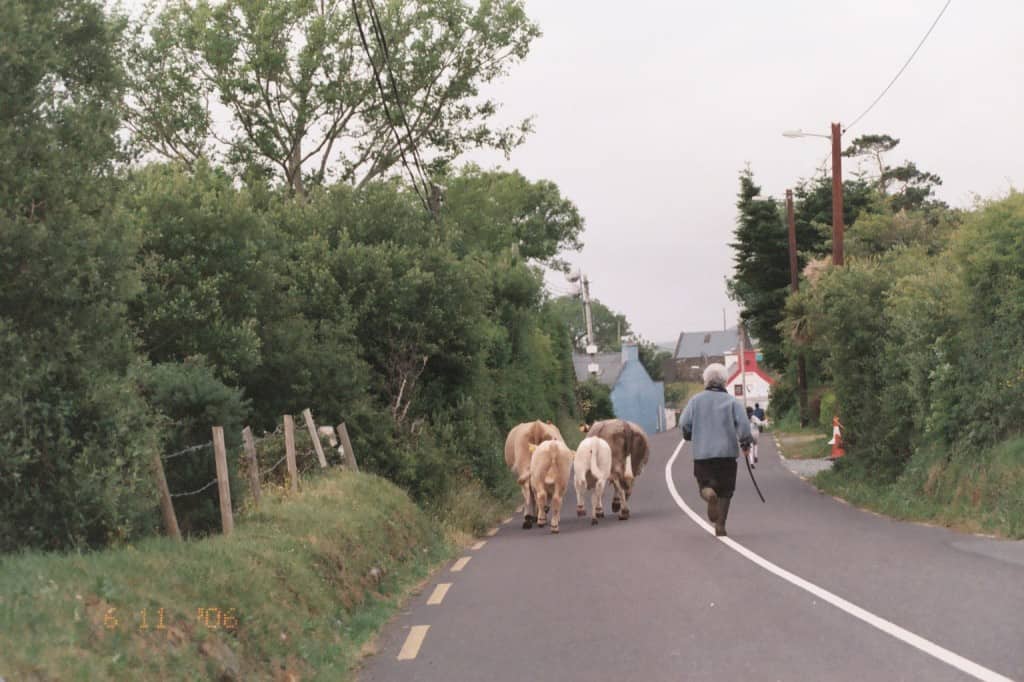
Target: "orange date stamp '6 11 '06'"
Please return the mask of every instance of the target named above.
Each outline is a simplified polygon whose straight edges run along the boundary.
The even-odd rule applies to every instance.
[[[141,631],[152,631],[166,630],[168,626],[165,608],[145,609],[130,612],[128,616],[121,615],[122,609],[114,608],[108,608],[104,616],[104,627],[109,630],[115,630],[125,627],[134,627]],[[232,631],[238,629],[238,619],[235,608],[225,609],[214,607],[199,607],[196,612],[196,623],[202,627],[211,630],[227,630]]]

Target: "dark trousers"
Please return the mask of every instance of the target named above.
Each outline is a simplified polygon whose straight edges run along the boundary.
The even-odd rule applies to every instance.
[[[738,466],[736,458],[711,458],[694,460],[694,475],[697,481],[699,489],[710,487],[714,489],[719,498],[728,499],[732,497],[735,487]]]

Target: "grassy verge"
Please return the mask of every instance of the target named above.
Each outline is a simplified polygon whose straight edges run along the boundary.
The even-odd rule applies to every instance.
[[[820,426],[800,427],[798,419],[788,417],[772,425],[766,436],[774,436],[778,439],[785,457],[792,459],[818,459],[829,456],[831,452],[828,442],[830,435]]]
[[[879,483],[851,456],[839,461],[832,470],[823,472],[814,478],[815,485],[856,505],[874,510],[896,518],[934,523],[967,531],[989,533],[1016,539],[1024,539],[1024,437],[1005,442],[990,450],[953,455],[937,450],[920,452],[911,459],[902,475],[893,482]]]
[[[362,647],[394,611],[411,588],[451,554],[454,532],[466,532],[466,522],[445,528],[388,481],[372,475],[336,471],[305,483],[302,493],[292,498],[266,497],[262,509],[240,519],[234,535],[179,543],[156,537],[126,548],[78,555],[31,553],[0,557],[0,678],[43,680],[149,679],[348,680]],[[501,503],[487,501],[481,490],[466,490],[457,500],[470,531],[500,515]]]

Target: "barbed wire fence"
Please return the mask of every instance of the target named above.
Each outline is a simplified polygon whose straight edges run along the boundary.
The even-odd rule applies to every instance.
[[[258,508],[262,489],[272,483],[293,493],[299,493],[299,479],[313,471],[326,469],[328,464],[321,438],[327,434],[332,452],[336,450],[338,457],[332,456],[338,465],[359,471],[344,422],[335,427],[323,427],[329,435],[316,428],[310,409],[301,412],[308,432],[308,445],[305,439],[300,449],[296,447],[296,430],[293,416],[285,415],[283,423],[258,438],[253,438],[249,427],[243,428],[237,471],[247,470],[252,504]],[[171,453],[155,456],[156,474],[162,513],[167,534],[177,539],[181,538],[173,503],[174,499],[193,497],[217,486],[224,535],[233,530],[233,509],[231,501],[231,485],[223,427],[213,426],[213,440],[186,447]],[[194,489],[172,493],[168,487],[164,464],[189,455],[194,457],[205,456],[208,449],[213,449],[217,477]],[[282,436],[285,453],[270,466],[260,465],[260,450],[265,457],[272,452],[280,452]],[[288,464],[283,475],[277,473],[283,464]]]

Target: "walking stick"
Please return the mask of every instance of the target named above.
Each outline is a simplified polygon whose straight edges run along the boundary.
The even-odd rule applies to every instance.
[[[741,451],[741,456],[743,457],[745,464],[754,486],[763,504],[767,502],[760,490],[751,468],[747,455],[746,451]]]

